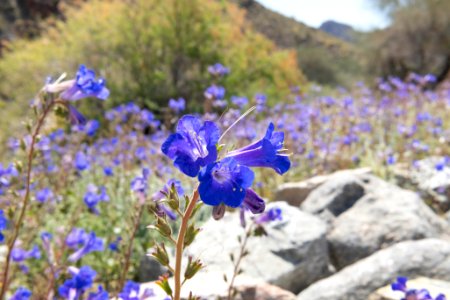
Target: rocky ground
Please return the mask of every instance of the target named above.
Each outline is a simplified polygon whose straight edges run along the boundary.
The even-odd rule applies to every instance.
[[[288,183],[280,186],[276,194],[276,201],[270,203],[269,207],[280,207],[283,212],[283,220],[267,225],[267,236],[251,238],[248,245],[249,254],[243,261],[243,274],[238,277],[239,299],[361,300],[400,299],[398,295],[383,287],[389,284],[398,276],[407,276],[411,278],[424,277],[428,278],[418,282],[431,290],[441,288],[441,293],[449,293],[450,269],[450,227],[447,216],[439,215],[425,203],[424,198],[436,191],[446,190],[450,178],[443,175],[450,170],[438,170],[424,167],[431,162],[423,161],[420,166],[425,169],[409,175],[408,181],[414,183],[420,192],[407,190],[376,177],[367,169],[342,171],[326,176],[315,177],[303,182]],[[204,299],[214,299],[225,294],[227,286],[223,279],[223,274],[232,274],[229,253],[237,253],[238,242],[235,236],[242,233],[238,213],[228,213],[221,222],[211,220],[206,224],[193,245],[188,248],[190,254],[199,256],[208,267],[184,290],[193,290]],[[440,207],[445,207],[445,199],[439,198]],[[438,279],[438,286],[432,279]],[[407,181],[403,172],[402,180]]]

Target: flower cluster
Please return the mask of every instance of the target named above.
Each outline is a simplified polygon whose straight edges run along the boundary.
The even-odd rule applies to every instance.
[[[242,207],[254,213],[260,213],[264,211],[265,203],[251,188],[254,180],[254,173],[250,168],[257,167],[264,167],[271,168],[279,174],[284,174],[290,167],[290,160],[284,149],[284,132],[274,132],[274,124],[270,124],[263,138],[245,147],[226,153],[223,159],[218,159],[217,144],[220,138],[220,129],[214,122],[208,121],[202,122],[200,118],[190,115],[186,115],[179,120],[176,132],[168,137],[162,146],[162,152],[174,161],[174,165],[185,174],[192,177],[197,176],[200,183],[198,190],[202,201],[206,204],[218,207],[224,205],[235,208]]]

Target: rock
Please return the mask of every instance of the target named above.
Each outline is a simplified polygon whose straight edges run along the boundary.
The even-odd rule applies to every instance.
[[[398,276],[406,276],[411,277],[424,276],[432,278],[438,278],[442,280],[450,280],[450,241],[434,239],[425,239],[418,241],[410,241],[402,242],[380,251],[345,268],[339,272],[327,278],[321,280],[313,284],[299,294],[297,299],[302,300],[358,300],[365,299],[377,289],[390,283]]]
[[[450,194],[450,166],[445,157],[430,157],[416,162],[410,172],[411,181],[416,185],[418,189],[435,200],[439,202],[441,209],[446,211],[450,208],[449,204]]]
[[[328,213],[335,217],[339,215],[354,205],[365,193],[365,183],[361,177],[350,173],[338,174],[331,177],[318,188],[313,191],[302,204],[300,208],[305,211],[314,214],[322,215]]]
[[[413,279],[409,279],[407,283],[408,288],[419,290],[424,289],[428,290],[432,297],[435,297],[440,294],[446,295],[447,299],[450,297],[450,282],[422,277]],[[368,300],[398,300],[400,295],[403,293],[397,291],[393,291],[390,284],[377,290],[368,297]]]
[[[289,204],[293,206],[299,206],[309,195],[312,191],[326,182],[334,176],[337,176],[349,174],[358,175],[371,173],[371,168],[359,168],[361,169],[346,170],[338,171],[330,175],[324,175],[316,176],[300,182],[293,182],[287,183],[280,185],[276,192],[275,197],[278,201],[285,201]]]
[[[251,237],[248,242],[249,255],[244,258],[242,265],[245,276],[252,278],[256,283],[268,282],[290,291],[297,293],[311,283],[330,274],[328,248],[326,238],[326,224],[318,218],[302,211],[283,202],[268,203],[268,209],[275,206],[281,208],[283,212],[283,221],[276,221],[266,226],[267,236],[259,237]],[[224,271],[230,279],[232,272],[232,266],[229,253],[233,252],[236,258],[239,245],[237,239],[237,235],[243,235],[243,230],[240,226],[239,213],[228,213],[222,220],[218,221],[211,220],[206,223],[193,244],[186,251],[200,258],[207,266],[201,273],[211,274],[209,277],[210,281],[222,281]],[[216,274],[221,274],[217,278]]]
[[[327,236],[334,264],[339,269],[346,266],[379,250],[395,243],[407,240],[415,240],[442,236],[449,227],[446,222],[435,214],[416,194],[393,185],[372,176],[365,186],[366,195],[360,199],[348,210],[340,215],[334,222],[330,231]]]
[[[145,282],[157,280],[161,275],[169,273],[168,272],[168,270],[162,266],[152,257],[147,256],[143,256],[145,257],[142,257],[139,264],[138,273],[138,278],[139,282]]]
[[[242,286],[238,288],[238,296],[234,299],[247,300],[296,300],[296,295],[290,292],[280,288],[276,286],[265,283],[262,284],[259,284],[255,286]]]

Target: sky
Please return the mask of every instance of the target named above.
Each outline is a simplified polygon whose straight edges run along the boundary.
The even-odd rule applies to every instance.
[[[373,0],[256,0],[267,7],[289,17],[293,17],[298,20],[310,26],[319,27],[325,21],[332,20],[347,24],[352,26],[356,29],[365,31],[378,28],[382,28],[386,26],[388,21],[373,5]]]

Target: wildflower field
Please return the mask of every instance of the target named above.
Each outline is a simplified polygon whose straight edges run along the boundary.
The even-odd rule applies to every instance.
[[[182,80],[169,85],[161,68],[153,68],[148,78],[133,78],[155,62],[122,47],[133,42],[134,37],[114,34],[119,40],[106,40],[102,58],[79,55],[100,68],[77,62],[78,69],[58,70],[75,64],[76,55],[67,60],[63,57],[74,50],[63,41],[71,38],[85,16],[74,11],[59,33],[49,41],[36,39],[28,44],[27,51],[19,50],[21,40],[0,61],[0,75],[9,67],[26,70],[27,55],[38,54],[39,70],[0,82],[0,89],[15,99],[0,122],[3,129],[0,166],[0,300],[57,299],[86,299],[90,300],[271,299],[365,299],[446,300],[450,285],[417,286],[416,276],[450,282],[450,118],[450,84],[431,74],[419,75],[411,71],[406,77],[387,76],[331,88],[307,81],[296,67],[287,68],[295,60],[289,51],[276,51],[272,44],[253,32],[241,30],[244,15],[232,6],[221,6],[214,2],[191,9],[174,0],[175,13],[186,12],[200,25],[206,19],[215,26],[195,27],[197,41],[186,52],[190,60],[179,59]],[[176,49],[178,45],[165,41],[164,21],[156,20],[150,36],[141,36],[145,42],[158,40],[146,54],[163,57],[164,48]],[[133,13],[136,20],[145,23],[148,12],[138,10],[155,6],[156,1],[138,1],[138,6],[128,11],[122,2],[112,1],[110,14]],[[136,33],[133,29],[113,26],[129,24],[115,17],[110,31]],[[204,12],[234,12],[238,24]],[[120,78],[120,65],[113,57],[119,53],[131,61]],[[41,43],[52,49],[61,43],[61,55],[49,59]],[[107,2],[95,1],[84,13],[92,15]],[[29,80],[48,66],[48,78]],[[85,27],[106,26],[105,20],[89,21]],[[30,88],[37,86],[34,96],[23,109]],[[115,44],[123,52],[108,52]],[[229,31],[208,31],[221,26]],[[253,297],[244,291],[251,285]],[[115,79],[110,86],[108,75]]]

